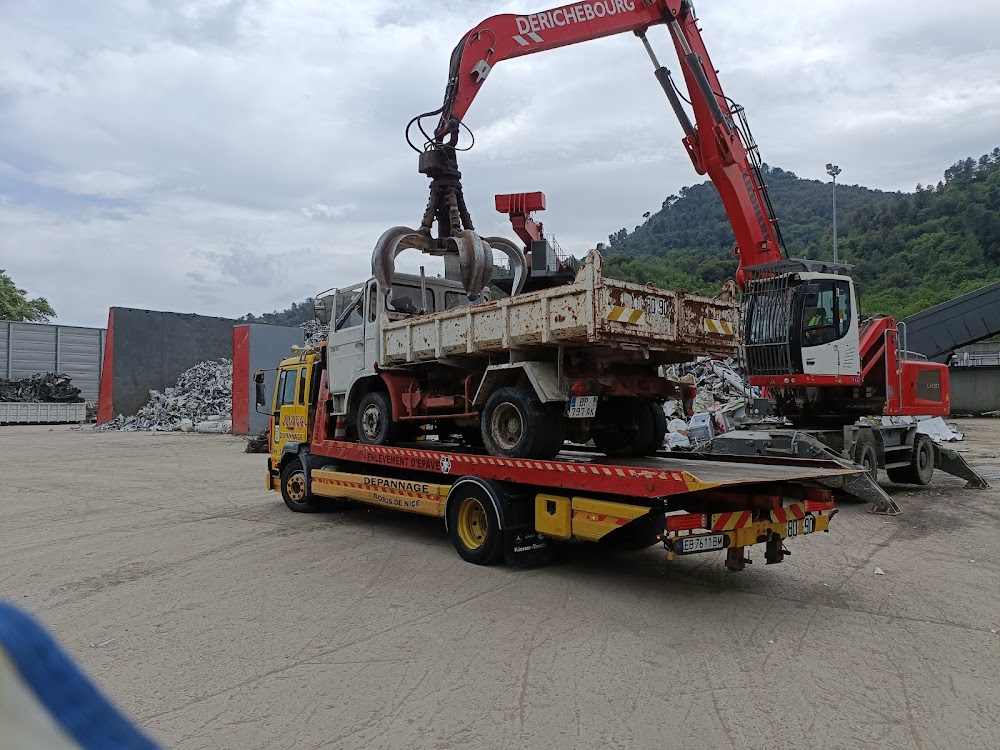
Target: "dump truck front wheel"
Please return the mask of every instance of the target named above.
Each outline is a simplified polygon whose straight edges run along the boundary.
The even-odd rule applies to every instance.
[[[360,442],[373,445],[392,445],[396,440],[399,426],[393,422],[391,402],[389,395],[383,391],[373,391],[366,394],[362,399],[359,405],[356,416],[356,432]]]

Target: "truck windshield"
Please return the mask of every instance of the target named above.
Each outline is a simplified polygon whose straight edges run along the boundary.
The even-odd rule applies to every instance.
[[[434,290],[429,287],[426,291],[426,298],[423,304],[420,303],[421,290],[419,286],[406,285],[397,283],[392,285],[391,293],[387,298],[386,309],[391,312],[411,314],[435,312]]]
[[[337,317],[333,330],[340,330],[362,325],[364,321],[363,299],[361,290],[346,290],[337,293],[336,302]]]
[[[817,291],[804,296],[801,320],[803,346],[813,346],[833,342],[845,336],[848,332],[851,322],[850,291],[848,281],[821,281],[810,286]]]

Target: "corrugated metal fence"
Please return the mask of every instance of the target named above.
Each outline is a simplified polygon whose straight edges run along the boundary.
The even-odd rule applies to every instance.
[[[98,398],[106,334],[105,329],[4,321],[0,321],[0,376],[12,379],[24,378],[39,373],[55,372],[69,375],[86,400],[96,402]]]

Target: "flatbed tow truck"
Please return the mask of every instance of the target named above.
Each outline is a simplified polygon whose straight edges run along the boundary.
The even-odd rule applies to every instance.
[[[297,512],[319,511],[330,499],[344,499],[442,519],[461,558],[476,564],[538,565],[551,558],[550,540],[587,540],[635,550],[662,542],[668,558],[724,550],[726,568],[737,572],[750,562],[748,548],[763,544],[766,564],[783,562],[786,540],[827,530],[836,510],[833,495],[864,470],[845,461],[699,455],[647,457],[620,461],[580,449],[566,448],[551,460],[513,459],[471,452],[456,444],[420,442],[395,447],[347,441],[345,419],[333,413],[327,379],[325,343],[280,362],[273,399],[266,488],[280,492],[288,508]],[[264,405],[264,371],[256,372],[258,408]]]

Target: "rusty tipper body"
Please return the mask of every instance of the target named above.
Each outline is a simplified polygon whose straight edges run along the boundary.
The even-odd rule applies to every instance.
[[[603,275],[601,254],[591,251],[567,282],[499,299],[471,302],[459,281],[394,274],[388,286],[376,277],[317,301],[320,317],[333,323],[327,352],[332,414],[344,417],[347,435],[364,443],[387,446],[428,431],[443,439],[459,436],[473,448],[485,447],[492,455],[514,458],[551,458],[568,438],[581,443],[593,439],[602,453],[617,455],[645,456],[661,448],[666,425],[661,404],[666,399],[691,400],[691,388],[660,377],[659,367],[703,355],[725,356],[734,352],[737,308],[732,296],[710,298],[609,279]]]

